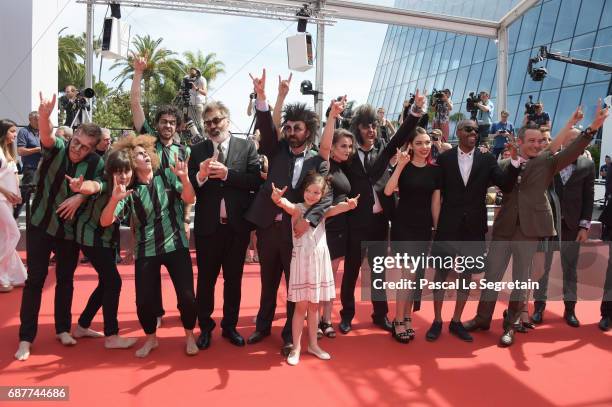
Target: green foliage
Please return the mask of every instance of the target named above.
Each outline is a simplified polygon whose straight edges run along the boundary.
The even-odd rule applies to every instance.
[[[96,100],[96,104],[93,117],[94,122],[104,127],[113,128],[132,128],[132,117],[130,107],[130,97],[129,93],[120,89],[111,90],[103,97],[98,97]]]
[[[599,165],[601,153],[601,144],[597,143],[596,143],[587,147],[588,152],[589,151],[596,166],[596,168],[599,168]],[[597,178],[599,178],[599,172],[597,172]]]

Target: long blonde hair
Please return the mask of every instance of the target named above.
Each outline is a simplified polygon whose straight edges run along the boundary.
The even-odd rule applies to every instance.
[[[9,162],[15,161],[15,158],[12,146],[13,142],[9,147],[8,138],[7,136],[9,131],[12,127],[16,127],[16,123],[8,119],[2,119],[0,122],[0,147],[3,151],[5,156]]]

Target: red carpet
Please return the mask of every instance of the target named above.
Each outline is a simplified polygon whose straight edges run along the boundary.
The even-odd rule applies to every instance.
[[[63,347],[54,339],[53,318],[54,273],[51,269],[43,297],[38,335],[29,361],[20,363],[12,358],[17,345],[21,288],[0,296],[0,350],[0,386],[69,386],[70,403],[54,401],[53,405],[97,406],[178,406],[188,402],[210,406],[231,405],[394,406],[612,406],[612,333],[603,333],[596,327],[599,320],[599,301],[578,302],[577,314],[583,325],[578,329],[570,328],[561,320],[563,303],[550,301],[545,317],[546,323],[526,335],[517,334],[517,342],[509,350],[496,347],[501,331],[502,306],[498,306],[491,331],[475,334],[475,343],[466,344],[449,335],[445,324],[442,337],[435,343],[427,343],[423,337],[432,319],[432,304],[427,301],[413,319],[418,338],[408,345],[401,345],[392,340],[389,334],[373,328],[370,322],[370,303],[359,302],[353,333],[333,339],[321,339],[321,346],[331,353],[333,359],[326,363],[304,353],[298,367],[287,366],[279,354],[280,328],[284,322],[284,306],[280,306],[271,337],[256,345],[236,348],[221,337],[219,328],[215,331],[211,348],[192,358],[183,354],[183,338],[170,279],[164,271],[164,303],[167,313],[160,331],[160,347],[144,360],[135,358],[132,350],[104,350],[102,339],[81,339],[74,348]],[[259,298],[259,267],[249,264],[245,270],[239,331],[246,337],[253,331]],[[119,315],[121,335],[143,337],[135,312],[133,266],[121,266],[123,285]],[[89,266],[82,266],[76,273],[73,318],[74,324],[98,278]],[[222,281],[218,281],[215,317],[220,320]],[[476,303],[470,302],[464,314],[468,318],[474,314]],[[102,317],[100,312],[91,328],[102,330]],[[452,308],[450,302],[445,310],[445,319],[449,321]],[[279,304],[284,304],[284,287],[279,294]],[[333,323],[338,321],[337,305]]]

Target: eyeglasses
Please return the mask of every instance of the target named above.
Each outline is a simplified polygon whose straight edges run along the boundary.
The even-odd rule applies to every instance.
[[[203,122],[206,127],[210,127],[212,123],[213,124],[216,126],[220,124],[226,117],[218,117],[208,120],[206,120]]]
[[[461,129],[462,130],[467,133],[474,132],[478,133],[478,128],[469,126],[466,126]]]
[[[297,133],[305,130],[305,128],[297,124],[292,126],[293,125],[285,124],[282,128],[283,132],[290,134],[293,133]]]

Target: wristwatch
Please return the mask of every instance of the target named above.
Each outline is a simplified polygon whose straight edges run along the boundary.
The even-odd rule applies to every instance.
[[[588,136],[593,137],[597,132],[597,130],[594,130],[589,127],[587,127],[583,132]]]

